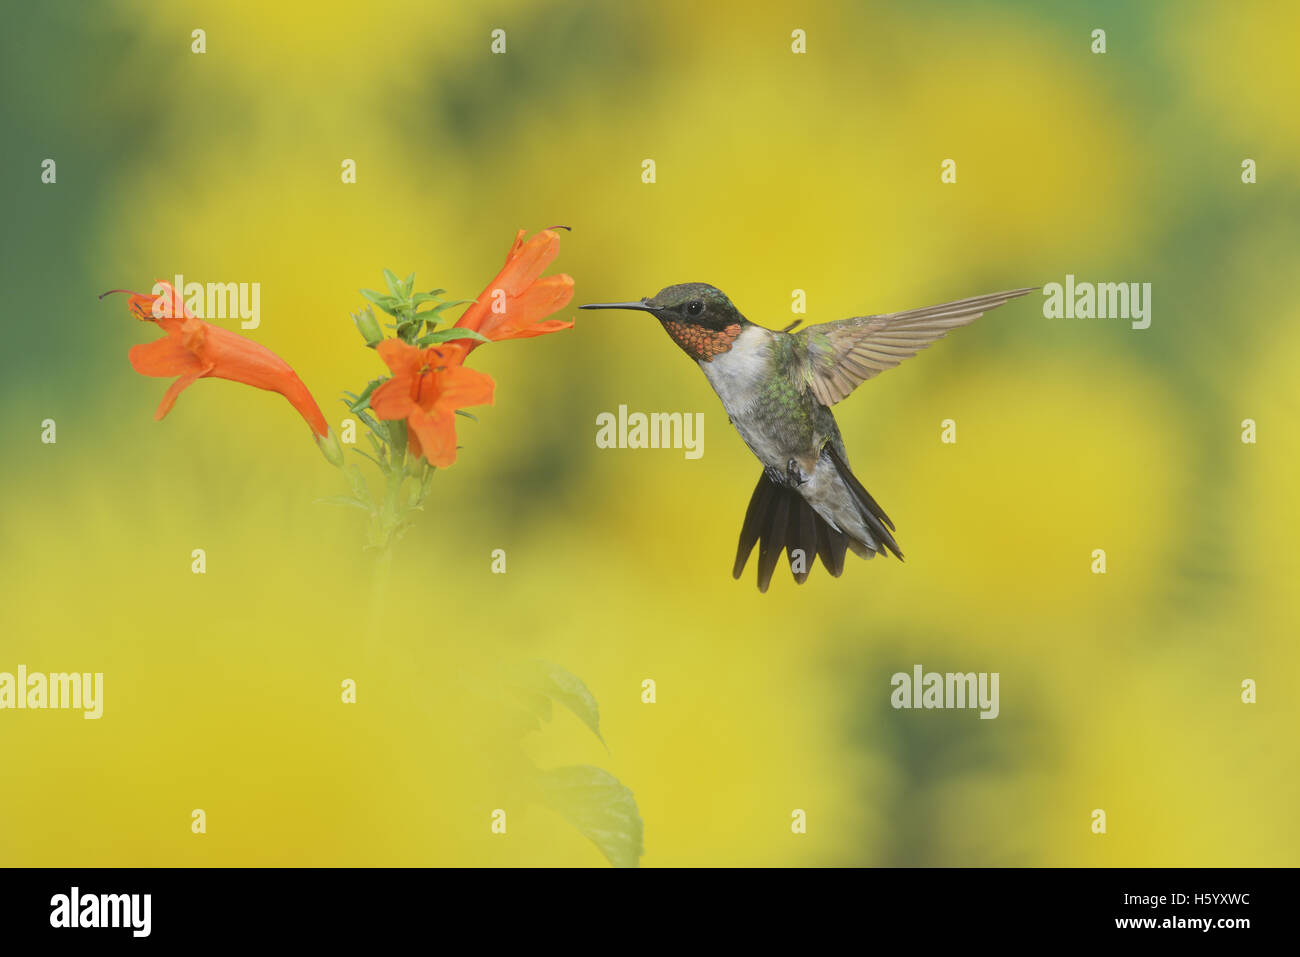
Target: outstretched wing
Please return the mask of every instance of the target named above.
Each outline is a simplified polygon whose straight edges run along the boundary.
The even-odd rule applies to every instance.
[[[810,390],[823,405],[829,406],[845,398],[856,386],[917,353],[953,329],[970,323],[987,311],[1039,287],[1026,287],[897,313],[853,318],[807,327],[792,335],[802,339],[802,347],[793,351],[804,358],[792,368],[800,391]]]

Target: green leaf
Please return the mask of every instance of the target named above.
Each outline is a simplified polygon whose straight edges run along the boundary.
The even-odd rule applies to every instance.
[[[385,377],[381,377],[371,381],[359,396],[353,396],[353,402],[347,407],[354,412],[358,412],[369,407],[368,402],[370,395],[381,385],[388,379]]]
[[[378,459],[361,449],[357,448],[353,448],[352,451],[357,454],[362,456],[376,465],[382,470],[385,466]]]
[[[453,307],[472,303],[476,301],[472,299],[462,299],[442,302],[437,306],[427,312],[434,313],[440,313],[445,310]]]
[[[372,496],[363,474],[354,461],[344,469],[345,475],[353,491],[353,496],[360,502],[365,503],[364,507],[369,511],[372,511]]]
[[[422,347],[457,339],[472,339],[484,342],[492,342],[487,337],[476,331],[467,329],[450,328],[435,331],[428,333],[417,340],[416,344]]]
[[[387,428],[374,419],[365,410],[356,410],[356,415],[377,437],[383,441],[388,442],[390,438]]]
[[[456,306],[475,301],[473,300],[458,300],[451,302],[443,302],[431,309],[415,313],[415,318],[426,323],[431,329],[442,322],[447,318],[443,314],[445,310]]]
[[[401,282],[395,274],[391,270],[383,269],[383,276],[392,296],[400,300],[405,298]]]
[[[542,693],[522,688],[513,688],[514,697],[527,713],[530,720],[530,726],[532,730],[540,730],[543,723],[548,723],[552,720],[553,714],[552,700]]]
[[[644,850],[643,840],[644,828],[632,791],[623,785],[609,772],[594,766],[569,766],[539,772],[538,783],[542,802],[570,822],[586,837],[593,842],[614,867],[637,867]]]
[[[318,504],[324,504],[342,506],[349,506],[361,509],[369,514],[372,510],[372,506],[352,496],[344,495],[338,495],[314,500]]]
[[[395,318],[401,318],[400,313],[401,300],[392,296],[385,296],[373,290],[362,289],[361,294],[373,304],[389,315]]]
[[[536,660],[516,666],[514,676],[517,686],[526,691],[542,694],[562,704],[572,712],[604,743],[599,728],[599,708],[595,698],[580,679],[562,667],[546,661]]]
[[[431,301],[436,301],[437,305],[419,314],[422,317],[431,317],[448,309],[476,302],[472,299],[444,300],[436,298]],[[422,300],[417,304],[422,305],[429,300]]]
[[[402,298],[410,301],[412,294],[416,272],[412,272],[402,283]]]
[[[458,410],[454,410],[457,415],[460,415],[470,419],[475,422],[479,422],[478,417],[464,410],[456,409]]]
[[[438,289],[425,293],[418,293],[412,296],[410,301],[417,306],[431,301],[440,302],[439,295],[447,291],[443,289]]]

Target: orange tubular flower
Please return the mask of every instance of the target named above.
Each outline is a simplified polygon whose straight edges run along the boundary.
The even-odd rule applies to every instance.
[[[137,372],[152,377],[179,377],[168,389],[155,413],[155,419],[160,420],[171,410],[179,393],[201,377],[218,377],[282,394],[305,419],[318,439],[328,437],[329,427],[318,405],[304,384],[285,361],[264,346],[226,329],[198,319],[186,307],[182,298],[170,284],[159,281],[163,295],[130,294],[129,309],[139,318],[156,323],[166,334],[164,338],[132,347],[129,353],[130,362]]]
[[[573,279],[567,274],[538,278],[558,253],[560,236],[553,230],[543,230],[525,242],[525,230],[520,230],[508,254],[505,266],[456,323],[456,327],[476,331],[492,341],[532,337],[571,328],[573,321],[541,320],[568,304],[573,294]],[[476,340],[465,340],[471,350],[481,343]]]
[[[417,457],[423,456],[434,467],[446,467],[454,463],[457,454],[454,412],[467,406],[493,403],[494,382],[489,376],[463,366],[466,340],[458,340],[423,349],[398,339],[386,339],[377,346],[377,352],[393,373],[393,378],[376,389],[370,398],[370,407],[381,420],[406,420],[410,451]]]

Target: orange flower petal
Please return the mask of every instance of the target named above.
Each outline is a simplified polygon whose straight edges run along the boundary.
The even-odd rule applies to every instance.
[[[507,264],[517,256],[524,243],[524,238],[526,234],[526,230],[521,228],[517,232],[516,236],[508,253],[506,259]]]
[[[156,411],[154,416],[155,420],[161,420],[172,409],[180,392],[195,382],[201,376],[197,373],[190,373],[180,377],[174,382],[169,387]]]
[[[474,340],[458,339],[445,342],[426,349],[423,362],[435,368],[462,364],[469,351],[469,345]]]
[[[472,405],[493,404],[495,384],[491,377],[485,374],[463,366],[455,366],[438,374],[438,395],[433,407],[435,411],[441,410],[449,412]]]
[[[490,294],[486,290],[477,300],[471,303],[455,324],[455,327],[479,331],[482,323],[489,313],[489,304]]]
[[[547,320],[516,329],[512,328],[501,330],[507,334],[498,337],[504,339],[519,339],[530,338],[569,329],[574,326],[574,321],[554,320]]]
[[[323,437],[328,434],[329,429],[323,413],[305,385],[290,366],[279,356],[261,344],[224,328],[189,318],[182,327],[182,340],[190,343],[201,361],[210,367],[204,374],[238,382],[283,395],[308,423],[316,435]]]
[[[414,374],[422,363],[423,357],[420,349],[396,338],[389,338],[380,342],[376,348],[376,352],[395,375],[404,373]]]
[[[408,428],[407,434],[408,438],[408,449],[413,458],[418,459],[422,457],[424,453],[417,433],[414,428]]]
[[[370,396],[370,407],[380,419],[387,420],[401,419],[405,418],[418,408],[412,397],[412,380],[407,377],[391,379],[377,388]]]
[[[163,280],[156,280],[155,287],[162,291],[158,294],[140,298],[149,300],[148,315],[143,317],[156,320],[160,318],[164,319],[173,319],[196,318],[193,312],[188,309],[180,292],[175,289],[171,284]]]
[[[521,245],[517,239],[505,266],[489,289],[502,288],[508,296],[517,296],[538,279],[559,253],[560,236],[554,230],[543,230]]]
[[[484,321],[478,331],[490,339],[496,340],[537,335],[542,333],[525,333],[526,329],[536,324],[545,317],[564,307],[573,298],[574,284],[572,278],[565,273],[540,280],[532,285],[521,296],[508,301],[505,313],[493,314]]]
[[[412,432],[417,436],[422,453],[430,464],[439,468],[444,468],[454,463],[457,455],[454,413],[450,412],[430,414],[418,409],[407,420]]]
[[[157,323],[168,334],[162,339],[132,347],[128,355],[134,369],[142,374],[155,377],[180,376],[168,389],[154,415],[159,420],[171,410],[179,393],[199,378],[219,377],[282,394],[305,419],[319,439],[329,435],[328,423],[312,395],[287,362],[261,344],[231,331],[202,321],[187,309],[180,293],[170,283],[160,280],[154,286],[162,292],[149,295],[131,293],[127,306],[134,315]]]
[[[537,279],[558,254],[560,241],[559,234],[552,230],[543,230],[524,242],[522,229],[517,235],[504,267],[457,321],[457,327],[479,331],[497,315],[491,312],[495,292],[500,289],[507,297],[507,308],[510,299],[523,294]]]
[[[132,366],[139,374],[155,377],[170,377],[175,375],[200,374],[203,369],[203,364],[190,350],[186,349],[178,337],[169,336],[148,343],[132,346],[128,354]]]

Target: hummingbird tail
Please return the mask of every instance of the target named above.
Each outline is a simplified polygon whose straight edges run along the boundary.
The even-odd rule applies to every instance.
[[[833,525],[822,516],[795,487],[776,481],[764,469],[752,494],[739,537],[732,577],[740,578],[756,543],[758,544],[757,581],[760,592],[766,592],[783,550],[786,554],[795,582],[805,583],[817,558],[834,578],[841,576],[848,549],[867,560],[887,551],[902,559],[901,552],[892,534],[892,523],[834,450],[828,445],[823,454],[825,465],[843,494],[846,509],[852,511],[852,521],[836,519],[847,531]]]
[[[760,591],[766,592],[782,551],[786,553],[795,581],[800,584],[806,581],[818,557],[832,576],[839,577],[843,571],[845,555],[852,544],[848,535],[834,528],[819,515],[794,488],[774,482],[764,470],[751,497],[741,532],[732,576],[740,579],[755,544],[759,546],[757,583]]]
[[[828,443],[823,450],[823,457],[829,458],[839,478],[848,491],[865,528],[866,535],[850,534],[850,548],[866,559],[875,554],[891,553],[900,560],[904,557],[893,535],[894,525],[878,504],[852,472],[844,459],[836,450],[833,444]]]

